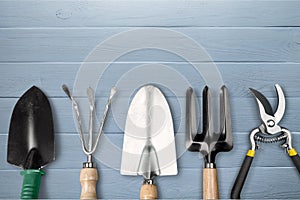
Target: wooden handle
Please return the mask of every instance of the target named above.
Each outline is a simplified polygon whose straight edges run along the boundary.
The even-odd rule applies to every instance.
[[[95,168],[83,168],[80,173],[80,181],[82,188],[80,199],[97,199],[96,189],[96,185],[98,180],[98,176],[97,169]]]
[[[158,197],[157,186],[154,184],[143,184],[140,191],[140,198],[141,200],[144,199],[157,199]]]
[[[203,199],[219,199],[218,186],[217,169],[215,168],[203,168]]]

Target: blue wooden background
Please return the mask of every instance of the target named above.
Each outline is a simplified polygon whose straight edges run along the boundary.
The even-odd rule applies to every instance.
[[[294,146],[300,150],[300,82],[300,1],[185,1],[181,0],[169,1],[82,1],[70,0],[56,1],[50,0],[40,1],[0,0],[0,198],[14,199],[19,197],[22,180],[19,169],[6,163],[7,134],[12,110],[19,97],[33,85],[40,87],[50,99],[54,113],[56,140],[56,160],[45,168],[47,174],[42,178],[40,198],[59,199],[77,199],[80,194],[79,172],[85,157],[82,152],[73,119],[71,106],[60,87],[64,83],[72,87],[81,64],[95,46],[115,34],[135,28],[158,27],[182,32],[203,46],[216,64],[230,92],[231,100],[234,143],[234,149],[229,153],[221,153],[217,159],[220,193],[221,198],[229,198],[230,191],[244,156],[250,145],[248,139],[248,132],[260,123],[255,102],[247,88],[254,87],[262,92],[276,104],[276,96],[273,85],[278,82],[284,89],[287,99],[287,109],[282,125],[290,129],[294,137]],[[300,178],[286,153],[276,144],[263,144],[256,157],[243,192],[244,198],[281,198],[300,199]],[[98,109],[101,114],[110,88],[120,76],[138,64],[163,63],[183,73],[200,94],[205,82],[190,69],[189,64],[177,57],[156,51],[148,52],[137,52],[116,62],[105,75],[97,92]],[[198,153],[185,152],[178,160],[179,175],[170,177],[159,177],[157,181],[160,198],[178,198],[197,199],[201,198],[202,183],[201,182],[203,161]],[[99,181],[97,188],[99,197],[109,199],[138,198],[142,177],[121,176],[117,168],[98,161]],[[184,125],[179,125],[185,117],[177,106],[185,102],[185,90],[177,91],[180,95],[176,97],[165,89],[174,119],[178,150],[184,148]],[[109,115],[104,131],[106,137],[117,147],[122,148],[123,129],[117,125],[116,121],[125,122],[126,111],[117,116]],[[100,154],[108,154],[112,146],[99,144]],[[124,102],[124,108],[128,107],[128,96],[118,95]],[[117,167],[120,155],[118,151],[114,159]],[[118,46],[112,46],[108,51],[118,49]],[[182,43],[182,47],[189,51],[189,47]],[[167,79],[172,79],[166,74],[161,74]],[[197,60],[200,64],[204,60]]]

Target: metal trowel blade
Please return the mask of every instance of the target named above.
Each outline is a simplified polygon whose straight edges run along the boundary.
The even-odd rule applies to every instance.
[[[152,85],[147,85],[140,88],[134,97],[130,105],[127,116],[124,134],[123,148],[121,166],[121,175],[143,175],[144,177],[149,179],[154,174],[155,176],[176,175],[177,173],[177,165],[175,145],[173,122],[169,106],[162,92],[156,87]]]
[[[7,159],[8,163],[27,169],[39,169],[54,160],[54,136],[52,112],[49,101],[43,92],[37,87],[33,86],[19,99],[14,108],[11,119],[9,131],[8,144]]]

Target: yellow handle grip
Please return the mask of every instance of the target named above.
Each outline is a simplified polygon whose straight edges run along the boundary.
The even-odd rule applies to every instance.
[[[154,184],[143,184],[140,191],[140,198],[141,200],[152,199],[157,199],[158,197],[157,186]]]
[[[95,168],[83,168],[80,173],[80,182],[82,187],[80,199],[84,200],[85,199],[97,199],[96,189],[96,185],[98,180],[98,176],[97,169]]]
[[[203,199],[219,199],[218,185],[217,170],[216,168],[203,168]]]

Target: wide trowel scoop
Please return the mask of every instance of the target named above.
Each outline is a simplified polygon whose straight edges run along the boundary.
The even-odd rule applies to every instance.
[[[144,177],[144,181],[140,191],[140,199],[156,199],[158,198],[156,185],[154,183],[154,176],[177,175],[177,165],[175,145],[173,123],[169,106],[162,92],[156,87],[152,85],[147,85],[140,88],[134,97],[129,108],[126,121],[123,148],[121,167],[121,175],[141,175]]]
[[[7,161],[11,164],[21,167],[25,170],[20,173],[23,177],[23,183],[21,195],[21,199],[34,199],[38,198],[40,183],[40,179],[43,174],[45,174],[41,169],[47,164],[54,160],[54,138],[53,121],[51,108],[48,100],[44,93],[37,87],[33,86],[21,97],[15,106],[12,114],[9,131],[8,144]]]

